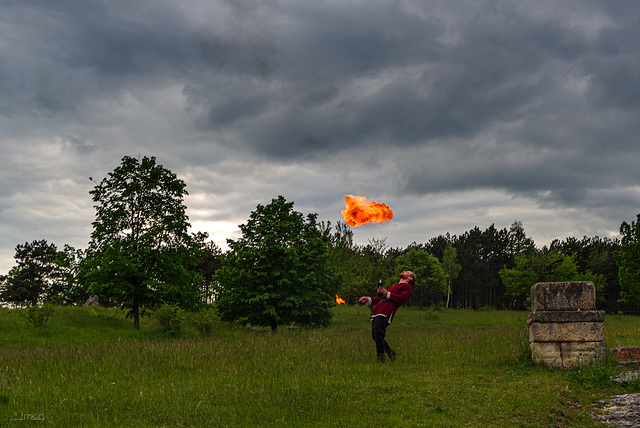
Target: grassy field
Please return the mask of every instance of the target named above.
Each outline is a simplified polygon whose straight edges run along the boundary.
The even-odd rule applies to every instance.
[[[399,427],[496,426],[532,427],[561,426],[601,426],[591,418],[592,403],[611,394],[640,391],[639,383],[624,387],[612,385],[608,377],[620,371],[613,362],[566,372],[533,365],[528,357],[526,312],[401,309],[388,332],[388,340],[398,353],[398,361],[377,365],[366,306],[341,306],[335,308],[334,324],[326,329],[257,333],[221,322],[208,337],[187,329],[178,337],[169,337],[143,317],[140,332],[117,310],[81,308],[59,308],[44,328],[29,327],[16,311],[0,309],[0,426],[39,425],[69,427],[249,426],[360,427],[390,426]],[[640,317],[606,316],[604,337],[608,347],[640,345]]]

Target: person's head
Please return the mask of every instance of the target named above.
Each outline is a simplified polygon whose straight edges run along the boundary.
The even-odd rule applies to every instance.
[[[415,274],[411,271],[404,271],[400,274],[400,278],[406,280],[413,288],[416,284],[416,278]]]

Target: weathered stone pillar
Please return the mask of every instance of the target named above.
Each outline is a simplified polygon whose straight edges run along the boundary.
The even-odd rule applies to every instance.
[[[527,321],[529,325],[529,341],[533,360],[552,366],[568,368],[578,365],[600,362],[606,360],[606,346],[603,340],[603,329],[605,312],[595,310],[596,295],[594,283],[590,282],[557,282],[553,283],[538,283],[532,286],[531,291],[532,311]]]

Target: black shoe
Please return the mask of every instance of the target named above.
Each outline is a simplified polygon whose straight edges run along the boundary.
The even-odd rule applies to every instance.
[[[396,352],[394,350],[390,349],[387,353],[390,361],[395,361],[397,356]]]

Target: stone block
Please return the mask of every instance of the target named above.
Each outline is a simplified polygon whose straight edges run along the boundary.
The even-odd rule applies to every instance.
[[[560,344],[562,357],[563,368],[571,368],[578,365],[583,365],[597,363],[603,363],[606,359],[606,346],[604,342],[598,341],[600,342],[564,342]]]
[[[556,342],[531,342],[530,347],[533,361],[537,363],[544,363],[544,364],[556,367],[562,367],[562,357],[560,343]]]
[[[532,312],[547,311],[562,311],[595,310],[596,306],[596,296],[594,282],[586,281],[580,281],[578,282],[562,282],[538,283],[532,286],[531,291]]]
[[[606,345],[602,342],[532,342],[530,345],[533,360],[538,363],[542,363],[550,366],[568,369],[580,365],[602,362],[606,360]]]
[[[536,322],[529,325],[529,332],[530,342],[594,342],[603,341],[603,323],[597,322],[552,323],[538,323]]]
[[[619,362],[635,362],[640,361],[640,347],[621,347],[617,348],[613,348],[610,352]]]
[[[545,323],[559,323],[582,322],[604,322],[605,316],[605,311],[600,311],[590,310],[584,311],[547,311],[530,313],[526,323],[530,324],[534,322]]]

